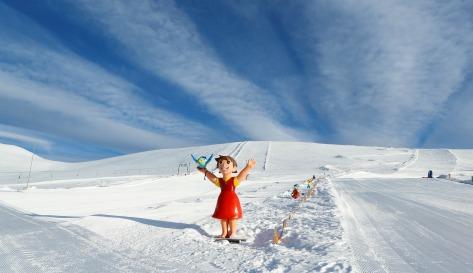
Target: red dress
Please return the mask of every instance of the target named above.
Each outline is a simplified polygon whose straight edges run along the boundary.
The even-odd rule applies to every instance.
[[[294,199],[298,199],[300,196],[300,192],[296,189],[295,188],[291,194],[292,198]]]
[[[216,185],[220,187],[221,192],[218,198],[216,206],[215,211],[212,217],[223,220],[230,219],[241,219],[243,216],[243,214],[239,199],[235,191],[235,185],[234,180],[238,186],[238,181],[234,176],[225,182],[223,178],[218,178]]]

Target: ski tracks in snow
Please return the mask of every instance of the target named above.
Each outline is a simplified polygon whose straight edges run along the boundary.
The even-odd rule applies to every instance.
[[[77,227],[66,228],[57,223],[42,221],[10,208],[0,206],[0,231],[0,273],[28,273],[45,272],[49,273],[62,272],[157,272],[160,268],[144,263],[137,263],[130,257],[131,253],[119,253],[108,247],[105,241],[84,230]]]
[[[343,221],[347,239],[353,251],[353,261],[354,269],[358,272],[473,272],[471,260],[473,253],[471,229],[473,225],[473,216],[470,209],[473,190],[468,186],[434,180],[418,179],[368,179],[364,180],[346,179],[339,179],[333,182],[338,193],[338,203],[343,214]],[[455,193],[454,197],[444,192]],[[465,210],[460,209],[465,206]]]
[[[231,151],[229,155],[236,159],[238,159],[239,154],[240,154],[247,143],[248,142],[241,142],[239,143],[238,143],[234,150]]]
[[[415,156],[400,166],[398,169],[400,173],[417,173],[424,176],[427,175],[428,170],[434,170],[434,175],[443,174],[447,174],[451,172],[456,168],[457,162],[457,158],[453,153],[446,149],[419,149],[415,151]]]
[[[403,170],[407,168],[413,164],[418,160],[419,156],[419,149],[415,149],[414,152],[411,157],[407,160],[403,162],[398,166],[395,168],[394,169],[395,171],[399,171]]]
[[[265,154],[265,158],[263,166],[263,171],[269,171],[269,161],[271,145],[271,141],[268,141],[267,144],[266,152]]]

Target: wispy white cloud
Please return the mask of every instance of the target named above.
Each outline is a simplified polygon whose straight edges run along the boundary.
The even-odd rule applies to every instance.
[[[44,149],[49,149],[51,148],[53,144],[49,141],[45,139],[39,137],[33,136],[30,135],[32,134],[26,134],[23,132],[25,131],[15,127],[2,125],[0,123],[0,139],[6,139],[13,140],[18,142],[27,143],[33,146],[38,146]]]
[[[416,145],[421,131],[436,118],[450,96],[456,92],[465,79],[467,70],[471,63],[473,43],[473,29],[470,15],[471,5],[464,1],[331,1],[301,2],[292,8],[302,10],[301,19],[295,20],[301,27],[291,26],[294,30],[293,37],[305,53],[304,59],[308,69],[315,77],[308,79],[312,104],[315,110],[325,116],[330,122],[334,129],[337,142],[360,144],[401,145]]]
[[[96,143],[122,151],[129,151],[163,147],[190,145],[205,141],[206,132],[212,132],[212,129],[181,116],[155,107],[140,97],[141,90],[132,84],[108,72],[96,65],[67,50],[46,31],[27,18],[0,3],[1,12],[13,18],[0,25],[1,36],[0,41],[0,94],[0,105],[7,103],[15,103],[25,111],[30,110],[25,108],[30,106],[37,110],[35,117],[38,123],[44,123],[61,120],[64,124],[54,127],[60,133]],[[15,120],[15,113],[9,111],[10,119]],[[12,109],[11,105],[2,109]],[[18,111],[17,116],[25,114]],[[25,30],[25,35],[21,34],[21,30]]]
[[[15,110],[19,110],[16,115],[22,116],[26,112],[35,124],[34,128],[38,130],[48,130],[60,135],[98,144],[125,152],[136,150],[150,149],[161,145],[168,146],[176,146],[183,145],[183,141],[171,136],[162,135],[154,132],[130,125],[114,116],[115,109],[110,110],[97,103],[92,102],[82,97],[60,89],[55,89],[50,85],[45,85],[40,83],[19,78],[0,72],[0,80],[3,84],[0,88],[0,94],[3,102],[14,105],[15,109],[3,106],[0,113],[5,109],[11,113]]]
[[[469,78],[469,83],[462,88],[462,91],[450,99],[442,111],[443,112],[440,118],[436,120],[432,127],[433,129],[425,135],[425,142],[422,144],[426,147],[467,148],[472,148],[473,144],[473,78]]]
[[[473,47],[473,23],[468,12],[473,8],[467,1],[345,1],[268,1],[255,4],[228,4],[231,14],[237,13],[245,23],[258,25],[267,40],[281,45],[273,47],[270,55],[281,59],[273,63],[286,67],[271,75],[255,65],[253,78],[237,70],[200,32],[189,12],[171,0],[138,2],[78,0],[64,5],[82,27],[112,44],[116,54],[139,69],[178,86],[195,101],[196,108],[226,124],[226,133],[257,140],[322,140],[339,143],[413,146],[419,142],[427,127],[440,118],[444,121],[427,144],[437,143],[446,137],[439,128],[462,128],[461,119],[454,119],[455,113],[442,110],[463,85],[471,70]],[[126,152],[161,147],[180,146],[225,141],[219,131],[188,116],[158,108],[144,99],[144,89],[69,50],[50,33],[28,18],[0,3],[1,31],[0,43],[0,122],[40,130]],[[314,112],[327,126],[326,139],[320,138],[315,130],[309,130]],[[260,82],[252,79],[262,76],[266,78]],[[446,124],[448,120],[455,120],[455,126]],[[460,108],[465,104],[458,101],[454,104]],[[36,138],[36,136],[16,132],[20,135]],[[155,90],[158,95],[169,90]],[[214,31],[226,31],[223,26]],[[463,114],[472,113],[462,108]]]
[[[222,63],[210,46],[203,41],[191,20],[182,12],[178,9],[173,1],[141,1],[132,5],[125,1],[104,2],[96,1],[76,1],[72,2],[83,12],[85,18],[96,22],[97,26],[122,45],[122,56],[128,57],[130,61],[150,71],[160,77],[164,77],[180,86],[197,100],[200,105],[208,108],[211,113],[229,124],[236,131],[252,139],[278,139],[291,140],[310,139],[310,133],[293,129],[283,124],[285,114],[280,105],[271,93],[240,77]]]

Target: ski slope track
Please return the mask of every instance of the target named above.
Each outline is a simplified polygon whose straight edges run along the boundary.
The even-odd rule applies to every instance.
[[[88,162],[66,163],[47,160],[18,147],[0,144],[0,272],[223,272],[473,272],[473,185],[464,184],[473,176],[473,150],[420,149],[350,146],[295,142],[246,141],[225,144],[151,151]],[[237,190],[245,215],[238,223],[238,235],[248,238],[245,243],[214,242],[214,237],[220,233],[220,223],[211,217],[220,190],[194,169],[190,155],[231,155],[237,159],[239,171],[253,157],[258,163]],[[291,197],[292,188],[314,175],[319,178],[316,194],[301,206],[287,225],[280,245],[272,244],[273,232],[299,203]],[[453,179],[426,179],[427,171],[432,169],[435,177],[449,177]],[[219,177],[214,159],[208,167]],[[190,172],[185,168],[190,163]]]
[[[473,272],[473,234],[473,188],[468,185],[446,183],[438,180],[428,181],[424,179],[397,179],[390,181],[375,179],[358,180],[354,179],[341,179],[333,181],[342,203],[340,206],[344,212],[344,217],[346,221],[345,228],[347,236],[354,253],[354,266],[358,272]]]
[[[130,251],[120,253],[108,246],[107,242],[85,230],[76,227],[68,228],[57,224],[35,219],[35,217],[0,205],[0,228],[1,232],[0,247],[0,272],[16,272],[21,273],[48,272],[147,272],[155,269],[162,270],[173,268],[170,264],[167,268],[162,261],[158,264],[151,264],[147,261],[136,262],[135,258],[140,256]]]

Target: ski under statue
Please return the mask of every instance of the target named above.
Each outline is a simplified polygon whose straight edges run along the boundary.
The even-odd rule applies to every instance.
[[[215,241],[227,241],[231,243],[239,243],[244,242],[248,239],[244,238],[216,238]]]

